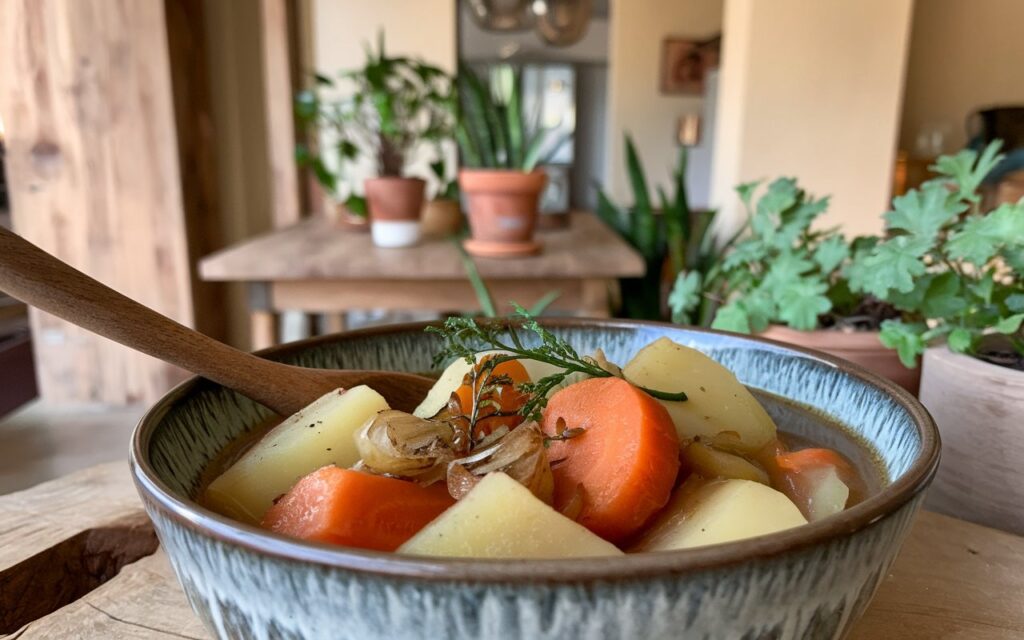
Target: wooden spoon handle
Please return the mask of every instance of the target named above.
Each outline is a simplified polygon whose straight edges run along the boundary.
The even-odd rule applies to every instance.
[[[316,372],[272,362],[238,350],[184,326],[109,288],[0,226],[0,289],[22,301],[117,342],[207,378],[239,392],[284,415],[297,410],[296,397],[308,403],[317,397],[309,389],[323,388],[323,382]]]

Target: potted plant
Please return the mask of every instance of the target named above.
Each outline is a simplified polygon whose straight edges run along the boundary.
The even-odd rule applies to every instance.
[[[714,236],[710,231],[716,215],[715,210],[690,210],[685,183],[687,151],[683,146],[672,174],[673,193],[671,197],[660,186],[657,191],[660,207],[656,208],[651,197],[647,177],[631,137],[625,134],[625,162],[633,195],[633,206],[619,206],[598,186],[597,215],[640,253],[646,265],[645,276],[620,279],[621,306],[618,313],[626,318],[660,320],[667,317],[666,297],[673,281],[685,272],[691,286],[717,262],[728,243],[716,243]],[[708,297],[698,296],[691,305],[668,297],[674,322],[707,326],[713,314],[715,301]]]
[[[523,110],[519,73],[508,66],[498,67],[487,85],[464,63],[457,78],[460,108],[455,133],[462,156],[463,167],[458,176],[459,187],[466,200],[471,236],[464,245],[471,254],[493,257],[529,255],[540,250],[540,244],[534,240],[540,196],[546,181],[545,173],[538,167],[544,154],[558,148],[558,143],[551,145],[549,132],[538,124],[537,117],[529,122]]]
[[[828,198],[813,198],[792,178],[780,178],[769,184],[755,204],[758,183],[743,184],[737,189],[747,213],[743,237],[733,243],[724,259],[701,280],[688,272],[679,279],[672,295],[685,307],[708,297],[722,302],[711,324],[712,328],[756,334],[823,351],[853,361],[893,380],[915,393],[920,379],[917,369],[904,367],[897,356],[884,345],[879,332],[884,320],[900,316],[891,304],[853,290],[848,273],[856,258],[875,244],[875,238],[859,238],[850,243],[836,230],[811,230],[812,223],[827,210]]]
[[[1024,333],[1024,201],[1003,204],[990,211],[982,211],[979,186],[1000,159],[997,141],[978,153],[970,150],[939,158],[932,169],[939,177],[894,200],[893,209],[885,215],[888,236],[865,255],[851,275],[853,284],[894,305],[906,316],[885,322],[881,338],[909,364],[923,352],[922,401],[938,423],[943,440],[944,462],[928,496],[929,507],[943,512],[1024,535],[1024,483],[1019,472],[1024,463]]]
[[[443,150],[438,148],[438,159],[431,163],[430,168],[436,179],[437,187],[434,197],[428,200],[424,207],[422,215],[422,230],[425,235],[435,237],[444,237],[457,234],[463,229],[464,220],[459,199],[459,193],[457,183],[448,174]]]
[[[362,68],[342,72],[338,77],[345,83],[346,97],[339,99],[324,98],[320,92],[337,88],[334,80],[321,74],[316,75],[316,89],[299,93],[296,111],[299,121],[315,124],[330,142],[329,148],[335,152],[337,161],[333,172],[317,149],[300,148],[300,159],[310,165],[321,183],[333,194],[339,182],[337,172],[343,164],[353,162],[364,156],[372,157],[377,176],[363,181],[374,244],[386,247],[408,246],[419,240],[419,221],[424,199],[425,180],[406,175],[407,162],[421,143],[434,142],[450,136],[454,118],[450,78],[441,70],[418,59],[385,55],[383,34],[377,52],[367,48],[367,61]]]

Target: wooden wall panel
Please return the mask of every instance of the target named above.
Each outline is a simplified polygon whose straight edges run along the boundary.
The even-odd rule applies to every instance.
[[[163,2],[122,0],[3,0],[0,4],[0,109],[7,127],[7,157],[14,228],[29,239],[100,280],[187,325],[193,318]],[[123,403],[151,400],[182,374],[174,369],[37,312],[32,319],[42,396],[56,401]]]

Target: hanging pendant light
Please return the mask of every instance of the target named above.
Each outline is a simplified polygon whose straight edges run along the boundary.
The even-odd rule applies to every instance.
[[[531,11],[536,16],[537,30],[544,41],[555,46],[568,46],[579,42],[586,34],[592,13],[592,0],[534,0],[531,4]]]
[[[534,25],[534,17],[530,10],[530,0],[468,0],[471,15],[476,23],[485,30],[502,32],[519,31],[528,29]]]

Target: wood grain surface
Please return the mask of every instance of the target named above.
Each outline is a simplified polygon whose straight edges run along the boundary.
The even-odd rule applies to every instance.
[[[850,637],[856,640],[923,640],[946,639],[1009,640],[1024,637],[1024,538],[928,512],[920,514],[901,554],[866,613]],[[91,591],[13,628],[0,626],[0,639],[89,638],[130,639],[175,637],[200,640],[210,637],[188,607],[165,556],[159,550],[123,566],[119,573]],[[116,463],[96,467],[17,494],[0,497],[0,522],[16,525],[0,527],[0,612],[6,598],[12,598],[11,585],[24,574],[29,560],[84,532],[98,532],[141,515],[141,507],[129,481],[126,463]],[[65,575],[70,583],[86,563],[65,562],[51,568],[53,575]],[[81,547],[83,558],[91,557],[90,547]]]
[[[107,0],[5,0],[0,3],[0,109],[7,127],[5,160],[15,229],[82,270],[185,324],[192,323],[193,314],[163,2],[111,2]],[[33,312],[32,321],[42,395],[52,401],[126,403],[156,399],[182,375],[173,367],[90,334],[49,315]]]
[[[466,276],[461,260],[449,239],[428,239],[418,246],[404,249],[384,249],[373,246],[367,234],[349,232],[325,218],[314,218],[240,243],[206,258],[199,264],[202,277],[209,280],[247,281],[315,280],[464,280]],[[539,278],[613,278],[639,276],[644,273],[644,263],[637,253],[592,214],[579,212],[573,214],[571,228],[540,233],[538,237],[545,246],[540,256],[514,259],[474,259],[482,275],[489,280]]]

